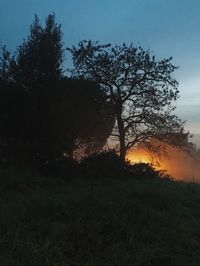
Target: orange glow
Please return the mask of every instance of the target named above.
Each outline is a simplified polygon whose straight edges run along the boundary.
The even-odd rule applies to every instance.
[[[167,174],[168,174],[176,180],[182,180],[191,182],[196,181],[194,182],[200,183],[200,159],[199,157],[195,157],[195,158],[188,154],[178,149],[172,147],[168,145],[165,145],[166,153],[159,156],[153,152],[149,152],[141,148],[139,148],[135,150],[130,150],[127,155],[126,158],[128,160],[132,163],[137,163],[141,162],[148,163],[152,164],[157,170],[165,170]]]
[[[136,149],[138,150],[129,151],[126,157],[126,159],[130,161],[132,163],[138,163],[142,162],[151,164],[152,162],[153,164],[152,160],[152,156],[151,158],[150,154],[145,151],[141,149]]]
[[[145,150],[140,148],[141,149],[131,150],[127,153],[126,159],[132,163],[148,163],[152,165],[157,170],[165,170],[168,174],[170,173],[166,170],[169,169],[169,164],[168,166],[167,160],[163,160],[163,158],[158,158],[158,156]]]

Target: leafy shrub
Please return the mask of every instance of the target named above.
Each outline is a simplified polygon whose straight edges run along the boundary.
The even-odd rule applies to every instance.
[[[154,168],[151,164],[147,163],[142,163],[136,163],[130,166],[129,166],[131,174],[135,177],[140,178],[153,178],[164,177],[164,175],[163,171],[159,171]]]
[[[121,161],[119,157],[114,150],[108,152],[104,152],[93,155],[83,159],[79,166],[80,174],[86,177],[109,178],[118,177],[122,177],[122,178],[126,177],[145,178],[169,178],[164,171],[160,171],[155,169],[151,164],[145,163],[139,163],[131,164],[127,161],[125,162]]]
[[[113,151],[108,151],[110,152],[103,152],[98,154],[94,154],[82,160],[80,164],[80,171],[82,175],[90,177],[108,178],[113,177],[121,177],[128,176],[129,174],[129,164],[125,162],[122,162],[117,154]]]
[[[78,170],[78,162],[71,158],[60,158],[62,159],[46,160],[47,161],[41,160],[39,162],[39,159],[35,165],[35,170],[42,174],[49,176],[58,177],[65,177],[63,178],[69,177],[69,178],[77,176]]]

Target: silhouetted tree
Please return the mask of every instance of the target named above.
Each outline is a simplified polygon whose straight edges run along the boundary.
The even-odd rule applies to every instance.
[[[159,133],[177,132],[181,129],[182,125],[179,119],[171,112],[174,110],[173,101],[176,101],[178,97],[178,84],[172,75],[177,68],[171,64],[172,58],[158,60],[148,52],[139,47],[134,47],[132,43],[128,47],[125,43],[121,46],[100,45],[91,41],[81,41],[77,47],[68,48],[72,55],[74,64],[74,68],[71,73],[75,76],[83,76],[84,78],[98,82],[105,91],[115,107],[115,114],[117,122],[116,129],[113,134],[119,141],[121,159],[124,160],[125,156],[127,150],[138,144],[138,142],[145,141]]]
[[[112,105],[102,89],[94,82],[77,79],[62,79],[62,80],[49,84],[42,88],[38,87],[38,93],[40,100],[38,99],[40,113],[45,114],[46,118],[40,116],[41,124],[40,128],[42,128],[43,132],[46,131],[46,139],[51,137],[54,144],[46,146],[52,147],[57,144],[62,146],[61,151],[65,153],[68,157],[73,157],[75,151],[81,151],[83,154],[98,151],[103,147],[113,128],[115,119],[113,113]]]
[[[0,57],[0,119],[1,129],[0,134],[2,143],[1,147],[7,147],[7,151],[14,157],[19,157],[20,151],[25,160],[28,156],[40,158],[43,161],[50,161],[61,158],[64,154],[71,158],[74,156],[74,152],[78,150],[84,154],[88,154],[99,151],[103,147],[113,128],[115,122],[115,118],[113,114],[113,104],[102,89],[97,82],[86,81],[82,78],[76,79],[69,79],[64,77],[62,67],[64,56],[64,52],[62,44],[62,37],[61,26],[56,23],[54,14],[50,14],[46,19],[44,28],[41,25],[39,19],[36,15],[34,21],[31,26],[29,35],[18,48],[16,53],[12,56],[3,45]]]
[[[13,79],[18,82],[24,85],[29,87],[36,82],[41,81],[58,79],[62,77],[62,65],[64,57],[64,51],[62,43],[62,38],[61,25],[58,25],[55,20],[55,15],[54,13],[47,16],[45,23],[45,27],[43,28],[40,23],[39,19],[37,15],[35,15],[35,19],[30,27],[30,33],[27,39],[19,46],[15,57],[12,61],[11,67],[13,75]]]
[[[10,65],[12,60],[11,53],[7,50],[6,45],[4,45],[0,47],[0,82],[7,82],[9,81],[11,77],[10,74],[11,74],[10,71]]]
[[[34,158],[42,162],[47,161],[52,161],[63,158],[64,152],[68,158],[72,158],[75,151],[80,150],[82,154],[95,152],[100,150],[104,145],[114,126],[114,117],[111,103],[107,99],[105,94],[96,83],[90,81],[69,79],[65,79],[35,83],[32,90],[27,90],[26,87],[14,83],[6,84],[0,89],[0,122],[1,126],[0,137],[0,149],[4,146],[7,150],[8,157],[29,159]]]

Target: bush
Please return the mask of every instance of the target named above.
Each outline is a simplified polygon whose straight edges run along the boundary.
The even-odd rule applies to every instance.
[[[131,174],[135,177],[138,178],[155,178],[164,177],[163,171],[159,171],[154,168],[151,164],[147,163],[142,163],[142,162],[140,163],[136,163],[130,166],[129,166]]]
[[[98,154],[94,154],[82,160],[80,164],[80,169],[81,175],[91,177],[105,178],[118,177],[124,177],[129,175],[129,164],[125,162],[122,162],[117,154],[113,151],[108,151],[110,152],[103,152]]]
[[[58,177],[69,178],[76,177],[78,173],[78,163],[74,159],[68,158],[60,158],[62,159],[44,160],[38,160],[35,164],[34,166],[35,170],[44,175],[49,176]]]
[[[170,178],[162,171],[156,170],[151,164],[145,163],[136,163],[132,165],[129,161],[124,162],[120,160],[119,156],[117,155],[115,151],[110,151],[108,152],[103,152],[98,154],[94,154],[82,160],[79,166],[80,171],[80,175],[85,177],[100,178],[117,178],[121,177],[123,178],[127,177],[142,178],[146,178],[150,179],[153,178]]]

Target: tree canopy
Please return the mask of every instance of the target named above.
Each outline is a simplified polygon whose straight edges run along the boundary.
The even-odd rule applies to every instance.
[[[173,75],[177,67],[172,64],[172,58],[157,59],[152,53],[139,46],[122,44],[113,46],[109,44],[102,45],[97,42],[89,41],[81,41],[78,45],[67,49],[72,55],[74,65],[71,78],[66,77],[63,70],[64,54],[61,25],[56,24],[54,12],[46,17],[44,28],[41,24],[37,14],[31,26],[29,34],[13,55],[3,45],[0,56],[0,93],[3,100],[0,99],[1,121],[2,128],[1,135],[8,136],[31,142],[38,154],[43,154],[55,158],[64,153],[69,157],[73,157],[75,151],[80,150],[86,154],[92,151],[99,151],[106,142],[107,138],[111,137],[112,141],[116,142],[120,154],[121,160],[125,160],[126,152],[141,143],[149,145],[152,139],[159,138],[180,146],[185,143],[181,137],[175,138],[173,142],[171,136],[179,136],[184,135],[182,122],[174,113],[175,103],[179,96],[178,83]]]
[[[56,23],[54,14],[50,14],[46,19],[44,28],[41,25],[39,19],[36,15],[34,20],[30,28],[30,33],[13,55],[3,45],[0,54],[0,122],[1,126],[0,137],[0,151],[6,147],[11,156],[19,157],[20,150],[24,158],[28,156],[39,157],[44,160],[60,159],[64,154],[68,157],[72,158],[77,150],[81,151],[84,155],[101,150],[110,134],[114,124],[115,118],[113,114],[113,105],[102,88],[95,82],[80,78],[72,79],[64,76],[62,65],[64,58],[64,52],[63,48],[61,26]]]
[[[162,133],[164,137],[168,132],[178,132],[182,130],[182,122],[172,113],[175,108],[174,103],[178,98],[178,82],[174,79],[173,74],[177,67],[172,64],[172,58],[163,59],[159,60],[153,55],[149,51],[145,51],[142,47],[136,47],[132,44],[128,45],[124,44],[120,46],[102,45],[97,42],[87,41],[81,41],[77,47],[68,48],[72,55],[74,66],[72,71],[72,75],[77,76],[81,76],[87,79],[98,82],[105,91],[115,107],[116,127],[112,134],[115,137],[119,140],[119,148],[121,159],[124,160],[126,151],[141,142],[147,141],[154,136]]]
[[[15,56],[12,61],[11,67],[13,78],[16,81],[21,83],[26,86],[30,86],[34,83],[40,81],[49,80],[53,80],[61,78],[63,72],[62,65],[64,58],[64,52],[62,40],[62,36],[61,25],[58,25],[55,20],[55,13],[48,15],[45,22],[45,27],[43,28],[40,23],[38,16],[36,14],[33,22],[30,27],[30,33],[28,36],[18,48]]]

